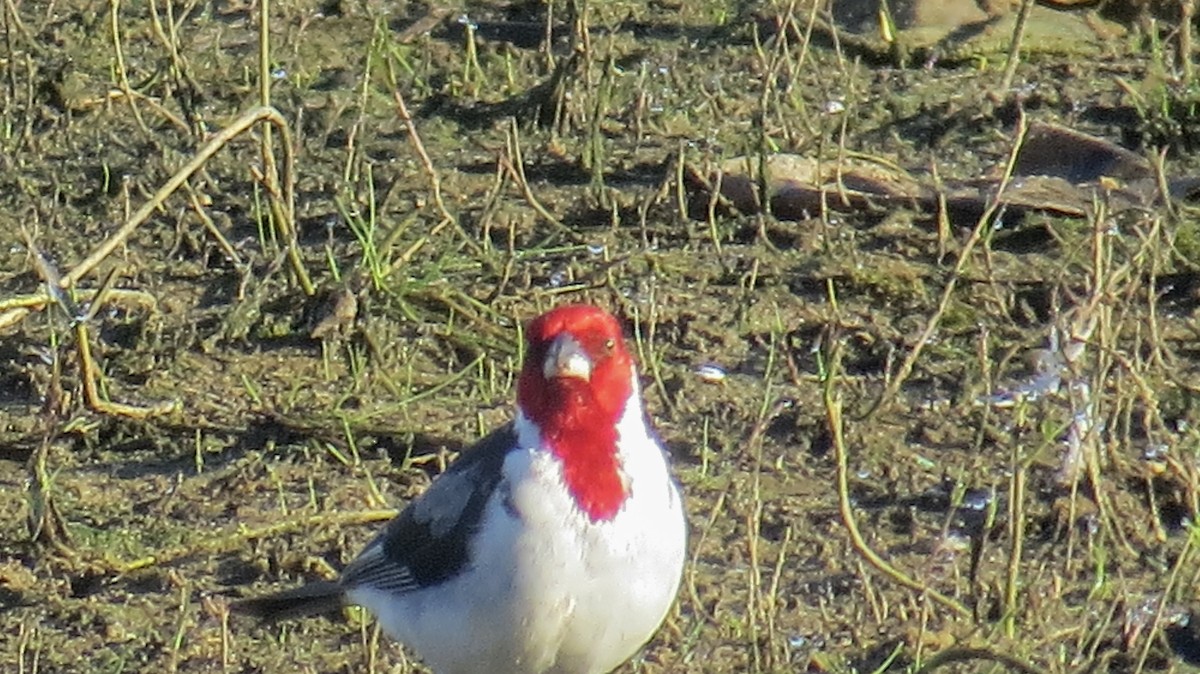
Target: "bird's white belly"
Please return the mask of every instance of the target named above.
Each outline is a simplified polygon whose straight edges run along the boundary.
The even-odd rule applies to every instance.
[[[396,598],[361,587],[351,592],[350,599],[367,607],[391,636],[411,646],[437,674],[596,674],[610,671],[627,659],[651,636],[669,609],[677,590],[684,555],[685,533],[681,504],[663,465],[660,480],[634,485],[631,498],[611,521],[594,523],[568,501],[556,465],[535,453],[513,458],[521,465],[506,465],[506,473],[520,475],[512,489],[498,489],[489,505],[472,547],[473,567],[440,585]]]

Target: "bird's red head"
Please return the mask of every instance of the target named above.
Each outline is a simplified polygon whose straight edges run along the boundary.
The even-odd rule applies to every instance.
[[[620,508],[628,492],[617,454],[617,423],[624,412],[633,395],[633,360],[626,348],[618,321],[604,310],[590,305],[570,305],[553,309],[530,322],[526,330],[527,353],[518,382],[518,404],[525,417],[537,425],[544,441],[562,462],[566,483],[580,508],[594,520],[610,520]]]

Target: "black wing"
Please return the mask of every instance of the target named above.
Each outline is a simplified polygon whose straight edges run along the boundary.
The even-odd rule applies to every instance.
[[[507,455],[516,445],[516,434],[510,422],[464,451],[431,485],[427,491],[407,506],[345,569],[340,582],[345,590],[366,586],[396,592],[403,592],[436,585],[460,573],[468,564],[469,542],[480,522],[485,506],[500,482],[502,465]]]

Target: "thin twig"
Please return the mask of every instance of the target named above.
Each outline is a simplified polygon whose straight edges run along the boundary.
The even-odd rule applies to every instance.
[[[1020,60],[1020,51],[1031,11],[1035,0],[1023,0],[1014,25],[1013,35],[1011,39],[1007,56],[1005,70],[1001,81],[1000,90],[1001,96],[1009,90],[1015,77],[1015,72]]]
[[[142,131],[148,135],[151,133],[141,116],[139,109],[134,103],[134,97],[132,93],[132,88],[129,82],[121,42],[119,15],[120,0],[110,0],[109,6],[110,10],[110,27],[116,65],[118,84],[121,90],[125,95],[135,120]]]
[[[910,375],[925,346],[931,342],[966,266],[971,258],[971,253],[991,225],[993,218],[1003,205],[1003,196],[1011,180],[1016,162],[1027,132],[1027,119],[1022,109],[1018,118],[1014,143],[995,192],[967,240],[963,245],[954,268],[941,295],[937,308],[927,321],[924,328],[879,399],[864,416],[868,416],[893,398]]]
[[[283,521],[256,529],[237,528],[235,532],[212,537],[200,537],[186,544],[137,559],[126,561],[108,559],[106,564],[110,573],[125,574],[142,569],[167,564],[201,553],[211,554],[239,549],[249,541],[265,538],[274,538],[291,531],[310,530],[325,527],[343,527],[389,520],[396,516],[397,509],[381,509],[367,511],[324,514]]]
[[[97,412],[114,416],[121,416],[139,420],[168,414],[178,409],[180,405],[178,400],[165,401],[149,406],[137,406],[114,402],[105,399],[101,396],[97,383],[99,370],[91,354],[89,333],[85,322],[78,322],[75,327],[76,339],[81,371],[80,375],[84,390],[85,401],[89,408]]]
[[[296,226],[293,194],[294,188],[294,173],[289,166],[281,176],[277,169],[271,126],[265,126],[260,139],[263,171],[262,182],[270,196],[269,204],[272,224],[278,229],[286,243],[289,261],[303,292],[310,297],[316,294],[316,288],[311,280],[303,263],[298,244],[298,234]],[[275,110],[270,104],[271,73],[270,69],[269,0],[259,0],[259,85],[260,109]],[[289,164],[292,150],[286,124],[279,124],[284,148],[285,161]],[[284,181],[282,188],[279,183],[280,178]]]
[[[239,116],[231,125],[213,135],[209,142],[182,167],[114,233],[98,247],[83,261],[62,277],[62,287],[67,288],[72,286],[104,260],[118,247],[172,194],[222,148],[234,138],[261,122],[267,122],[279,129],[283,140],[284,165],[283,170],[283,197],[289,212],[293,210],[294,197],[293,190],[294,161],[290,136],[286,121],[276,109],[265,107],[257,107]]]
[[[514,118],[510,126],[510,130],[507,155],[503,157],[502,161],[521,190],[522,194],[531,207],[545,220],[557,229],[566,235],[575,243],[585,242],[578,234],[564,224],[555,216],[538,200],[529,183],[524,170],[524,162],[520,144],[518,124]]]
[[[963,663],[978,660],[996,663],[1021,674],[1044,674],[1044,672],[1014,657],[1004,653],[975,648],[953,648],[936,654],[917,670],[916,674],[927,674],[942,666],[957,663]]]
[[[896,583],[919,593],[965,617],[969,617],[972,613],[960,602],[939,592],[899,570],[876,553],[867,543],[857,525],[849,492],[848,461],[843,431],[844,427],[840,399],[835,390],[835,385],[840,368],[840,349],[836,340],[831,348],[824,378],[823,399],[828,425],[831,433],[837,468],[837,487],[840,515],[850,537],[852,546],[870,565]]]
[[[476,242],[458,227],[458,218],[447,209],[442,191],[440,176],[431,159],[418,132],[413,118],[400,91],[393,60],[387,59],[389,83],[392,88],[397,115],[404,124],[413,147],[429,179],[435,205],[444,220],[454,223],[459,230],[465,243],[472,248],[478,254],[483,253]]]

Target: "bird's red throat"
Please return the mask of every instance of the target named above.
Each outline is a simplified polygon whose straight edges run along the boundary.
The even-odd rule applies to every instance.
[[[628,489],[618,454],[618,437],[617,424],[630,393],[627,383],[624,391],[609,391],[613,399],[606,399],[586,382],[571,380],[557,380],[536,385],[529,381],[519,384],[518,401],[526,417],[538,426],[543,442],[561,462],[564,480],[571,495],[581,510],[594,522],[611,520],[620,510],[628,494]]]

